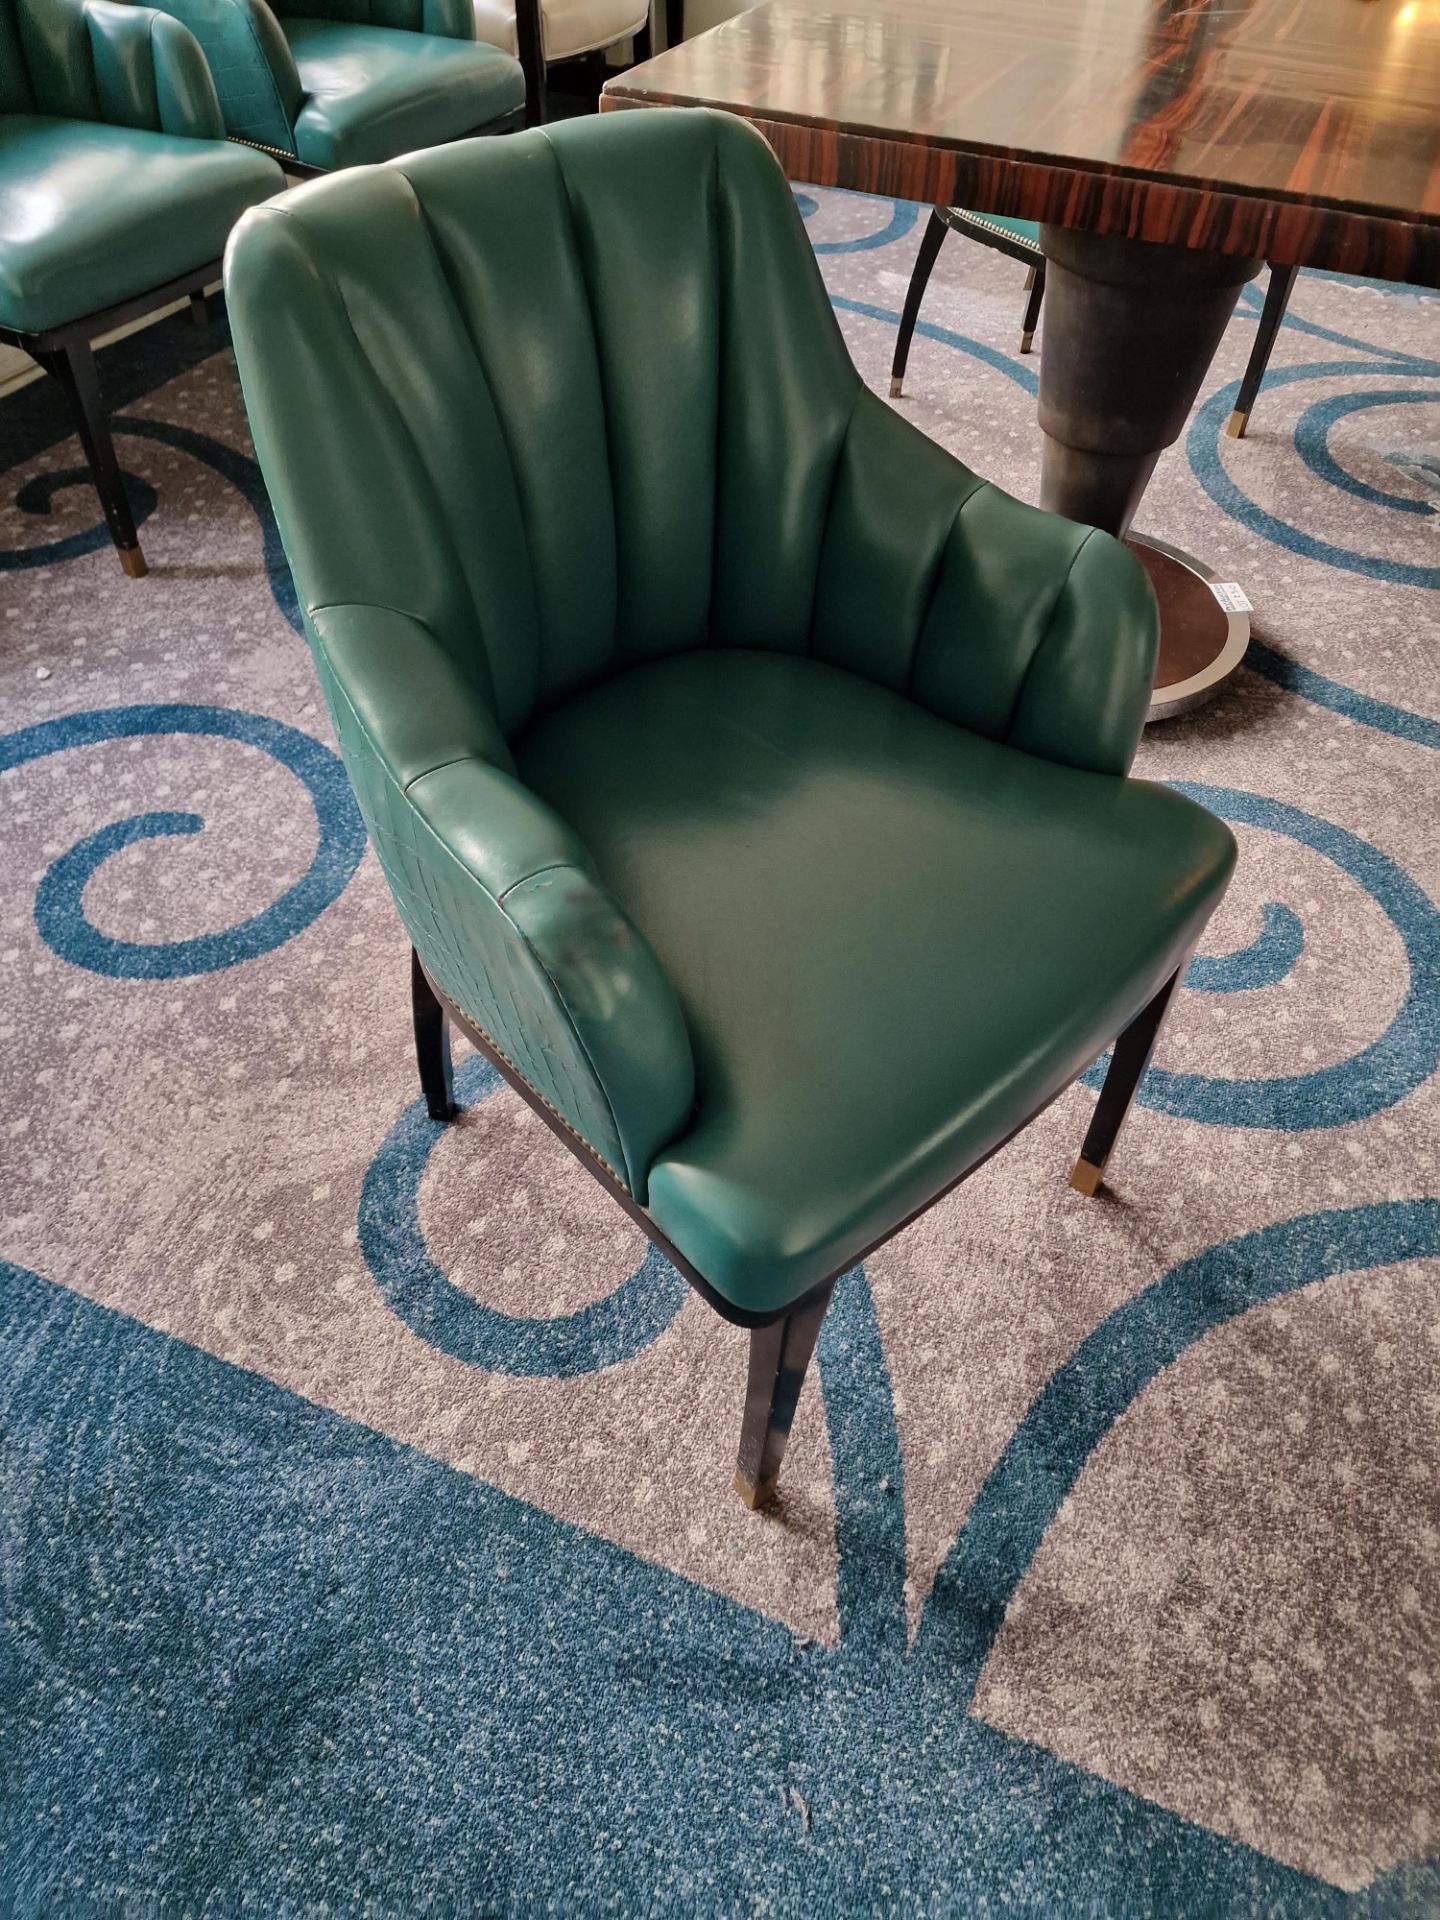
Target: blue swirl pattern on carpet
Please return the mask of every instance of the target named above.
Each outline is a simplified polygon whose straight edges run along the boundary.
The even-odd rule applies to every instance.
[[[211,736],[258,748],[280,762],[303,783],[315,810],[319,831],[317,850],[304,875],[267,908],[231,929],[186,940],[140,943],[105,936],[84,914],[84,891],[91,878],[112,854],[143,839],[201,833],[206,823],[200,815],[172,811],[144,813],[114,822],[84,838],[47,868],[33,901],[35,922],[42,939],[61,959],[99,974],[122,979],[170,979],[231,967],[275,948],[312,923],[344,890],[366,847],[363,823],[338,756],[310,736],[266,717],[232,710],[179,704],[129,707],[73,714],[0,736],[0,774],[58,752],[120,740],[172,734]]]

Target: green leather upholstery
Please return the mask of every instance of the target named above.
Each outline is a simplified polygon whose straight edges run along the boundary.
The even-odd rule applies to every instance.
[[[473,10],[466,0],[307,0],[273,11],[265,0],[159,0],[165,9],[187,25],[201,42],[215,77],[227,129],[237,138],[261,143],[310,167],[327,171],[383,159],[485,130],[524,107],[525,82],[518,62],[495,47],[475,42]]]
[[[1232,844],[1226,827],[1168,790],[1053,764],[940,720],[909,698],[814,657],[705,649],[633,669],[568,702],[529,730],[515,749],[521,779],[576,832],[606,885],[663,960],[696,1056],[696,1119],[650,1163],[646,1206],[666,1236],[735,1304],[756,1311],[795,1297],[845,1266],[1003,1139],[1087,1065],[1163,982],[1196,939],[1230,871]]]
[[[971,230],[978,229],[1009,241],[1016,247],[1032,251],[1037,263],[1044,259],[1040,243],[1038,222],[988,213],[980,213],[961,208],[948,209],[954,219],[964,223]]]
[[[161,13],[102,0],[0,0],[0,326],[25,334],[54,328],[130,299],[218,257],[237,214],[284,185],[275,162],[226,143],[218,101],[201,51],[186,29]]]
[[[284,24],[306,98],[294,128],[296,153],[308,165],[328,170],[383,160],[424,146],[439,144],[479,131],[524,107],[525,81],[518,62],[496,48],[442,34],[356,26],[325,19],[288,18]]]
[[[305,102],[305,90],[281,23],[263,0],[165,0],[166,11],[189,28],[201,45],[215,81],[226,130],[232,137],[258,143],[288,155],[295,155],[294,123]]]
[[[1153,602],[1137,563],[1109,537],[1028,509],[983,482],[873,398],[850,363],[784,178],[757,134],[725,116],[695,110],[604,116],[312,184],[241,221],[226,277],[246,402],[344,756],[402,919],[432,978],[620,1180],[716,1292],[744,1313],[781,1311],[935,1196],[1076,1073],[1180,966],[1227,882],[1235,849],[1226,828],[1177,795],[1125,778],[1146,709],[1156,638]]]

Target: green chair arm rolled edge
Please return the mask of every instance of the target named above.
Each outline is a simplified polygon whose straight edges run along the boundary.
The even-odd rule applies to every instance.
[[[276,16],[263,0],[164,0],[160,12],[197,41],[210,74],[222,120],[221,132],[286,156],[296,154],[294,120],[305,98],[295,61]],[[92,6],[105,0],[89,0]]]
[[[684,1130],[694,1106],[694,1065],[689,1036],[677,999],[652,947],[596,878],[585,849],[559,816],[518,781],[498,728],[459,668],[423,623],[398,609],[354,605],[317,608],[307,617],[322,684],[366,825],[409,936],[433,980],[560,1119],[642,1205],[655,1154]]]

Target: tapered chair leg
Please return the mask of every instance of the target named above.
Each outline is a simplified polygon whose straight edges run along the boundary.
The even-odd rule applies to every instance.
[[[189,301],[191,319],[195,325],[203,327],[208,324],[209,314],[204,288],[196,290],[190,294]]]
[[[459,1111],[454,1098],[453,1071],[446,1014],[425,973],[418,955],[412,947],[411,960],[411,984],[412,1014],[418,1071],[427,1110],[433,1121],[449,1122]]]
[[[148,572],[102,402],[93,354],[88,340],[72,337],[65,346],[34,356],[65,391],[75,419],[77,432],[95,485],[110,536],[118,552],[122,570],[131,578],[142,578]]]
[[[541,0],[517,0],[516,13],[517,56],[526,81],[525,126],[530,127],[543,125],[547,117],[547,77],[544,53]]]
[[[1298,272],[1298,268],[1271,264],[1267,290],[1253,348],[1242,379],[1236,405],[1227,422],[1226,431],[1231,437],[1244,437],[1252,410],[1265,374]]]
[[[636,65],[643,64],[651,59],[653,51],[653,36],[650,16],[648,14],[645,21],[633,36],[632,45],[632,57]]]
[[[1029,270],[1026,283],[1028,297],[1023,318],[1019,350],[1023,354],[1028,354],[1032,349],[1034,334],[1038,326],[1045,285],[1045,270],[1043,264]]]
[[[666,0],[665,16],[666,20],[666,47],[675,47],[685,38],[685,0]]]
[[[900,397],[912,338],[926,287],[947,232],[947,227],[938,210],[933,209],[922,239],[904,302],[892,367],[890,394],[892,398]]]
[[[754,1511],[774,1496],[796,1407],[830,1296],[828,1288],[824,1295],[796,1309],[783,1318],[751,1332],[748,1380],[736,1475],[734,1485],[745,1505]]]
[[[1186,968],[1182,967],[1172,976],[1118,1038],[1080,1156],[1070,1176],[1070,1186],[1087,1197],[1096,1194],[1102,1182],[1105,1166],[1153,1053],[1165,1017]]]

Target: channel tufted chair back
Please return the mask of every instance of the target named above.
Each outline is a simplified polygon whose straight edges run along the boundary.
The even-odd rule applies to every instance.
[[[303,188],[241,222],[226,267],[236,348],[251,421],[345,761],[414,952],[414,1009],[423,1091],[435,1119],[453,1112],[444,1021],[459,1023],[720,1312],[754,1329],[738,1484],[750,1505],[769,1497],[825,1302],[837,1276],[1005,1142],[1124,1029],[1084,1158],[1092,1191],[1185,960],[1226,883],[1235,849],[1223,826],[1180,797],[1125,778],[1146,708],[1156,643],[1154,606],[1138,564],[1110,537],[1033,510],[993,489],[874,398],[851,365],[785,179],[760,137],[738,121],[696,110],[620,114],[428,153]]]
[[[250,364],[277,369],[249,397],[292,561],[308,606],[375,604],[402,608],[425,625],[507,737],[542,707],[628,663],[689,648],[731,645],[813,655],[902,690],[966,727],[1045,752],[1057,693],[1083,664],[1082,705],[1107,717],[1090,757],[1118,772],[1128,763],[1145,704],[1135,689],[1135,648],[1092,653],[1070,623],[1083,604],[1057,606],[1052,566],[1079,553],[1085,530],[1025,512],[1025,539],[986,540],[991,524],[1011,530],[1018,509],[899,420],[864,387],[846,351],[786,182],[758,134],[726,115],[677,111],[611,116],[512,138],[493,150],[439,149],[368,177],[362,192],[313,187],[246,226],[244,257],[262,261],[271,299],[241,317]],[[322,381],[330,398],[322,414],[285,415],[290,381],[295,395]],[[1125,577],[1129,563],[1097,544],[1080,566]],[[964,659],[949,644],[955,598],[968,602]],[[964,565],[934,590],[948,548]],[[293,508],[318,496],[332,502],[323,518]]]
[[[178,77],[159,67],[122,7],[109,0],[0,0],[0,113],[31,115],[191,134],[197,114],[214,111],[213,94],[201,69],[198,86],[177,85]],[[148,37],[165,42],[164,52],[178,65],[194,52],[185,34],[165,18],[150,13]]]

